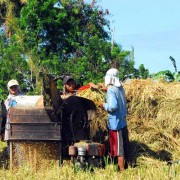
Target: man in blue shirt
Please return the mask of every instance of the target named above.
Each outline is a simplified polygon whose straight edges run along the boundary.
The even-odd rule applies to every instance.
[[[103,107],[108,113],[108,121],[109,135],[110,149],[110,153],[111,157],[117,157],[118,161],[118,165],[120,169],[120,171],[124,170],[124,163],[128,155],[129,147],[129,141],[127,127],[127,123],[126,118],[127,112],[126,101],[125,92],[121,82],[120,83],[119,77],[119,73],[117,69],[113,68],[111,68],[106,72],[105,79],[105,85],[107,88],[106,101],[107,102],[103,103]]]

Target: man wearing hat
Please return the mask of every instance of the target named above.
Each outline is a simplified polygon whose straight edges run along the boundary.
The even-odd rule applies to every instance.
[[[7,84],[7,88],[9,92],[9,94],[6,100],[5,99],[5,104],[4,102],[7,112],[7,116],[6,125],[5,132],[5,136],[4,140],[8,140],[8,135],[9,137],[8,132],[9,127],[8,118],[8,111],[10,107],[12,107],[16,106],[18,98],[19,98],[19,95],[21,95],[20,87],[18,81],[14,79],[10,80]]]
[[[75,95],[77,90],[76,89],[76,83],[73,77],[69,75],[68,75],[64,77],[63,80],[64,88],[63,86],[63,91],[61,96],[62,98],[66,98],[72,95]]]
[[[109,133],[110,153],[111,157],[117,157],[118,163],[118,164],[120,171],[124,170],[124,164],[125,160],[127,160],[129,148],[129,142],[127,126],[126,118],[127,112],[126,101],[125,92],[121,82],[119,79],[119,73],[117,69],[113,68],[111,68],[106,72],[105,79],[105,86],[107,87],[106,102],[100,105],[108,112],[108,123]]]
[[[8,111],[10,107],[12,107],[16,105],[16,102],[17,96],[21,94],[20,91],[20,87],[18,81],[14,79],[13,79],[9,81],[7,85],[7,88],[9,92],[9,94],[6,100],[5,99],[5,104],[7,111]]]

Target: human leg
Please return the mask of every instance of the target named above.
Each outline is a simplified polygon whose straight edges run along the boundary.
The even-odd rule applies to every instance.
[[[128,132],[127,126],[126,125],[123,129],[122,127],[122,132],[123,142],[124,156],[124,168],[127,169],[128,167],[129,162],[130,164],[130,146]]]
[[[120,171],[123,171],[124,169],[124,156],[118,156],[118,164]]]
[[[124,170],[124,153],[123,142],[122,131],[121,129],[119,130],[110,130],[109,132],[110,148],[110,153],[111,157],[117,157],[118,163],[118,164],[120,171]]]

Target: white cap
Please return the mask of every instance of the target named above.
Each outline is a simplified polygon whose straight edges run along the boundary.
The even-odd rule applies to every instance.
[[[109,69],[106,73],[105,78],[105,86],[107,86],[111,84],[112,85],[117,86],[115,87],[120,87],[121,85],[121,83],[119,79],[119,71],[117,69],[113,68]]]
[[[12,79],[12,80],[9,81],[7,85],[8,90],[9,90],[11,86],[16,86],[14,85],[19,86],[19,84],[17,80]]]

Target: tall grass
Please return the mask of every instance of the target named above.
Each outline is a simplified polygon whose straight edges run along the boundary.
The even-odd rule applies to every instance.
[[[6,143],[0,142],[0,179],[17,180],[42,180],[40,179],[49,180],[55,179],[72,180],[76,179],[81,180],[99,180],[110,179],[117,180],[121,179],[134,180],[140,179],[139,180],[145,179],[150,180],[158,179],[156,180],[176,180],[180,179],[180,163],[176,162],[169,165],[165,162],[157,159],[153,159],[152,157],[143,156],[143,155],[139,158],[139,162],[144,162],[138,164],[134,167],[130,167],[126,170],[122,172],[117,171],[117,166],[112,163],[108,163],[108,159],[106,160],[106,164],[105,168],[99,169],[95,168],[93,172],[88,169],[84,171],[82,170],[76,171],[73,165],[68,162],[70,161],[64,161],[63,166],[59,167],[57,163],[51,164],[48,166],[42,166],[39,170],[35,169],[31,166],[26,165],[18,168],[14,168],[13,170],[9,170],[8,165],[8,159],[3,157],[7,151],[3,152],[4,148],[6,148]]]
[[[113,166],[114,165],[109,165],[104,169],[95,169],[94,172],[86,171],[80,171],[76,173],[75,173],[74,169],[71,165],[67,164],[64,164],[63,167],[56,167],[58,166],[50,167],[48,167],[50,168],[39,171],[34,171],[30,168],[26,167],[22,167],[19,169],[12,171],[4,169],[0,169],[0,179],[17,180],[25,180],[23,179],[30,180],[39,180],[43,179],[50,180],[55,179],[53,180],[59,179],[68,180],[72,180],[76,179],[81,180],[87,179],[85,180],[100,180],[109,179],[118,180],[120,179],[135,180],[139,179],[140,180],[144,179],[149,180],[147,179],[152,180],[156,179],[161,180],[167,180],[171,179],[172,180],[176,180],[180,179],[180,174],[179,176],[180,169],[180,165],[176,164],[169,166],[165,164],[152,165],[143,166],[139,166],[134,168],[130,168],[125,171],[121,173],[117,172]]]

